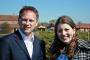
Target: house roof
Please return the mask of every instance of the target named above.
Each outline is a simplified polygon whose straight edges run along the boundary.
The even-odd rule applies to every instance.
[[[9,21],[14,21],[18,20],[18,16],[10,15],[0,15],[0,21],[4,21],[8,20]]]
[[[90,28],[90,24],[79,24],[75,27],[78,28],[87,28],[85,29]]]
[[[37,28],[46,28],[46,26],[40,26]]]

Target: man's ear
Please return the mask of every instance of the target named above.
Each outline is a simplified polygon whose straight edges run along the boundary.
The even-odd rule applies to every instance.
[[[38,24],[38,22],[36,22],[36,27]]]

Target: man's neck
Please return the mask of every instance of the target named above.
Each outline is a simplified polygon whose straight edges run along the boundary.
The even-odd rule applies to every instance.
[[[26,33],[21,29],[19,29],[22,36],[23,34],[24,38],[25,36],[31,38],[33,36],[33,32],[27,33]]]

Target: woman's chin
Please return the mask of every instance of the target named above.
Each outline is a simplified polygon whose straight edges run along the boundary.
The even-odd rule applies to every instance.
[[[70,40],[64,40],[65,45],[66,44],[69,44],[70,42]]]

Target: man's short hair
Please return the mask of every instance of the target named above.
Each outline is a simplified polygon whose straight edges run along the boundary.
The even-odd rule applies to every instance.
[[[23,13],[23,12],[28,10],[32,11],[36,14],[37,20],[39,19],[39,15],[37,9],[35,7],[31,6],[24,6],[19,12],[19,18],[21,18]]]

